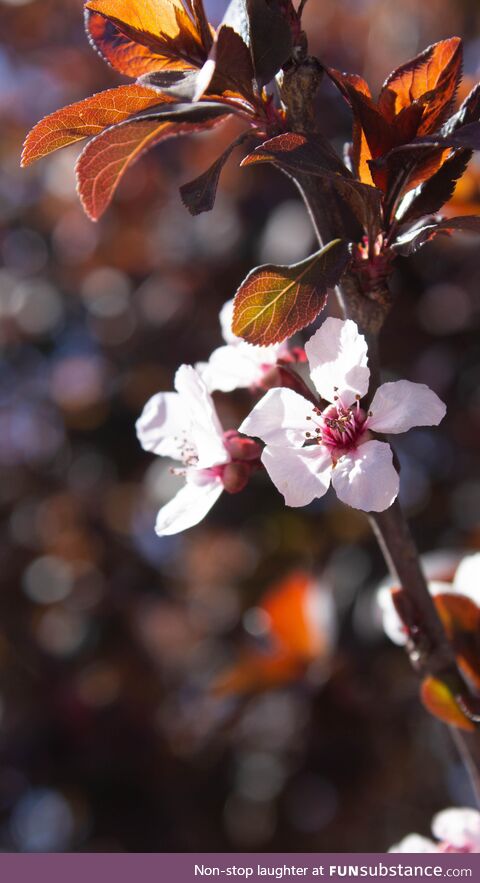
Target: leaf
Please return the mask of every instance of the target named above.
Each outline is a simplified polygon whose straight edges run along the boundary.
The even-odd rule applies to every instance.
[[[213,93],[220,94],[228,90],[240,93],[250,100],[254,100],[253,86],[254,72],[252,60],[248,48],[240,36],[230,27],[222,25],[217,34],[211,53],[211,58],[214,62],[215,66],[210,88]]]
[[[454,218],[444,219],[434,223],[423,226],[416,226],[400,234],[393,245],[392,250],[403,256],[410,256],[416,252],[427,243],[440,234],[450,234],[456,230],[474,233],[480,233],[480,217],[471,215],[469,216],[462,216]]]
[[[222,117],[205,115],[202,121],[201,112],[201,105],[195,105],[191,110],[197,110],[197,116],[177,113],[161,116],[141,117],[106,130],[87,145],[79,158],[76,169],[79,195],[87,215],[93,220],[97,220],[108,206],[121,179],[129,167],[147,150],[170,137],[196,132],[222,121]]]
[[[203,3],[203,0],[191,0],[191,6],[197,31],[201,38],[202,43],[206,51],[209,52],[213,42],[213,36],[212,29],[207,19]]]
[[[283,12],[280,0],[231,0],[221,24],[228,25],[238,33],[250,50],[255,76],[260,87],[269,82],[287,61],[291,54],[293,44],[291,31],[286,16]]]
[[[457,131],[461,127],[467,124],[480,120],[480,84],[477,84],[466,97],[458,111],[444,124],[443,131],[447,134]]]
[[[378,189],[361,183],[355,180],[322,136],[316,135],[302,135],[295,133],[286,133],[268,140],[258,147],[242,161],[241,166],[246,166],[264,162],[271,162],[289,173],[299,181],[303,175],[317,176],[325,182],[324,202],[329,199],[329,191],[333,189],[347,206],[349,211],[360,225],[362,232],[367,233],[373,242],[382,226],[382,214],[381,210],[382,194]]]
[[[125,85],[102,92],[63,108],[47,116],[32,129],[25,140],[22,156],[22,166],[26,166],[54,151],[89,136],[98,134],[103,129],[122,122],[138,112],[158,105],[163,100],[158,92],[140,85]],[[163,101],[169,101],[166,96]]]
[[[130,76],[138,76],[152,70],[200,67],[204,63],[207,54],[193,23],[178,0],[112,0],[89,0],[85,6],[87,32],[100,54],[118,70]]]
[[[292,172],[300,172],[306,174],[318,174],[325,170],[337,172],[351,179],[350,174],[341,160],[334,151],[326,139],[317,134],[304,135],[292,132],[288,132],[271,138],[260,145],[242,161],[241,165],[246,166],[264,162],[270,162]]]
[[[218,158],[205,172],[195,179],[180,187],[180,192],[183,203],[193,216],[204,212],[210,211],[214,206],[219,178],[222,170],[234,149],[242,143],[248,135],[248,133],[243,133],[238,138],[234,140]]]
[[[290,266],[264,265],[250,272],[235,295],[232,331],[250,343],[263,346],[282,341],[313,321],[325,305],[328,289],[336,284],[343,273],[349,259],[348,249],[345,243],[335,239],[321,250],[300,263]]]
[[[455,653],[459,666],[476,688],[480,688],[480,609],[470,598],[454,593],[443,592],[435,596],[434,601],[446,633]]]
[[[419,134],[425,134],[434,131],[447,117],[455,97],[461,79],[463,51],[460,38],[454,37],[432,45],[418,56],[396,69],[387,79],[381,91],[378,105],[381,112],[390,119],[415,101],[421,101],[424,107],[422,121],[419,127]]]
[[[426,215],[435,214],[452,198],[458,180],[466,170],[471,157],[471,151],[459,151],[448,158],[436,173],[421,185],[420,189],[415,193],[414,197],[404,209],[401,214],[397,213],[397,220],[403,222],[415,220]]]
[[[144,46],[132,37],[127,35],[111,20],[86,8],[85,13],[85,28],[90,43],[104,61],[120,73],[133,78],[137,78],[149,72],[158,71],[166,68],[170,70],[189,70],[196,69],[199,65],[188,62],[181,59],[173,59],[164,53],[164,46]]]
[[[467,731],[474,731],[476,728],[473,722],[468,719],[459,706],[453,693],[447,684],[438,678],[432,677],[426,677],[422,683],[420,693],[421,700],[426,709],[433,715],[448,724]]]

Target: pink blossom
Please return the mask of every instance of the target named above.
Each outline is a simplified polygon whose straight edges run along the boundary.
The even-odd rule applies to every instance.
[[[182,364],[175,376],[175,392],[158,393],[149,400],[136,424],[137,435],[144,449],[161,456],[165,456],[181,462],[182,466],[174,471],[185,478],[185,483],[173,499],[159,511],[154,531],[161,536],[177,533],[200,522],[225,490],[233,494],[243,489],[253,469],[257,467],[260,450],[254,440],[241,438],[235,430],[224,433],[215,410],[213,401],[202,379],[193,367]]]
[[[278,388],[269,390],[243,422],[239,431],[263,439],[266,444],[261,459],[272,480],[290,506],[303,506],[325,494],[331,482],[339,498],[348,505],[366,511],[382,511],[390,506],[398,494],[399,480],[389,444],[375,438],[374,433],[402,433],[415,426],[438,425],[445,413],[445,406],[434,392],[424,385],[404,380],[384,384],[378,388],[367,412],[360,403],[368,391],[370,375],[366,342],[353,321],[328,318],[307,343],[305,349],[310,366],[311,379],[326,406],[318,407],[292,389]]]
[[[229,392],[239,388],[254,388],[262,385],[265,378],[278,363],[286,364],[298,361],[299,357],[298,351],[290,351],[286,341],[264,347],[249,344],[232,333],[233,299],[223,305],[219,318],[225,344],[213,351],[207,363],[197,363],[196,367],[210,392],[216,391]]]
[[[437,842],[416,834],[409,835],[389,849],[389,853],[480,853],[480,814],[477,810],[469,808],[449,808],[435,815],[432,822],[432,832]]]

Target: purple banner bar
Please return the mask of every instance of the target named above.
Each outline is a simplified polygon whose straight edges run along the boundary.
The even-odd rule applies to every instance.
[[[200,853],[196,854],[156,853],[106,853],[22,854],[2,853],[0,857],[0,876],[5,883],[79,883],[113,880],[117,883],[198,883],[214,880],[227,880],[233,882],[247,880],[251,883],[266,883],[270,880],[304,880],[309,882],[337,883],[342,880],[359,880],[368,881],[408,879],[420,880],[453,879],[480,881],[480,854],[332,854],[308,853],[304,854],[246,853]]]

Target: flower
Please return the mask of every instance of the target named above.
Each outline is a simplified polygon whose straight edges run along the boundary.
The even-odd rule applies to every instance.
[[[224,490],[233,494],[244,488],[253,469],[257,468],[260,448],[253,440],[241,438],[236,431],[223,432],[211,397],[199,374],[192,366],[182,365],[175,375],[175,392],[158,393],[149,400],[136,424],[137,435],[144,449],[160,456],[170,457],[181,462],[182,467],[173,471],[185,477],[185,484],[173,499],[159,511],[154,529],[159,536],[174,534],[193,526],[203,519]]]
[[[224,304],[219,315],[225,345],[214,350],[207,363],[197,363],[196,367],[210,391],[230,392],[238,388],[261,386],[266,377],[279,363],[286,364],[301,360],[301,351],[289,349],[286,341],[264,347],[250,344],[235,335],[231,330],[233,314],[233,299]]]
[[[480,814],[477,810],[469,808],[449,808],[435,815],[432,821],[432,833],[439,843],[417,834],[409,835],[389,849],[389,853],[480,853]]]
[[[448,593],[465,596],[480,607],[480,552],[466,556],[459,562],[457,557],[452,575],[451,558],[444,558],[444,572],[436,566],[435,558],[431,563],[427,560],[425,566],[427,578],[430,576],[428,587],[432,596]],[[391,591],[393,587],[391,580],[387,580],[379,588],[377,594],[377,603],[381,611],[383,628],[390,640],[398,645],[405,645],[407,641],[407,632],[396,611],[392,598]]]
[[[240,432],[263,439],[266,444],[261,459],[272,480],[290,506],[303,506],[325,494],[331,482],[339,498],[348,505],[366,511],[382,511],[390,506],[398,495],[399,481],[389,444],[374,438],[371,433],[402,433],[415,426],[438,425],[447,409],[434,392],[424,385],[403,380],[384,384],[378,388],[367,413],[359,403],[368,391],[370,374],[367,362],[367,344],[353,321],[328,318],[307,343],[305,349],[310,366],[311,378],[321,398],[329,404],[319,408],[291,389],[278,388],[269,390],[239,427]]]

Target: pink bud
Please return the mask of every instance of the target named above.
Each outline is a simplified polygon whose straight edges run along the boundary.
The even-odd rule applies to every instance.
[[[232,462],[225,465],[222,475],[222,479],[225,491],[232,494],[237,493],[244,489],[248,482],[251,472],[251,468],[248,463]]]
[[[225,445],[233,461],[250,461],[259,460],[261,453],[261,446],[252,439],[241,435],[236,430],[230,430],[225,432],[223,437]]]

